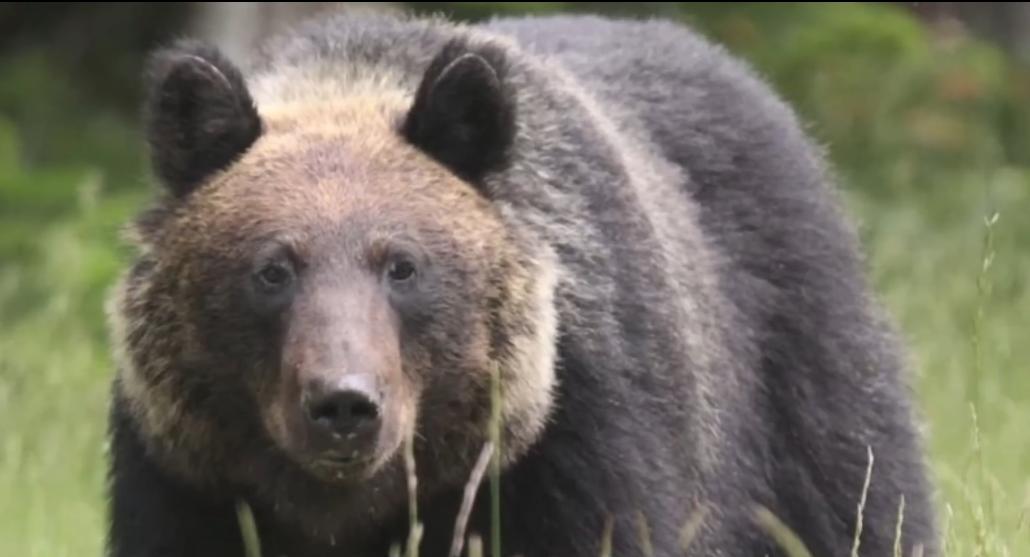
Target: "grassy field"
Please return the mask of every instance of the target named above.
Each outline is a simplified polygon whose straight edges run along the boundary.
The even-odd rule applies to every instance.
[[[861,227],[870,274],[911,347],[913,387],[925,418],[928,449],[937,485],[949,556],[1030,556],[1030,287],[1030,165],[992,150],[971,159],[928,155],[925,150],[890,144],[890,154],[852,149],[835,126],[860,125],[834,120],[841,113],[811,101],[812,90],[790,91],[839,164],[850,210]],[[127,253],[117,239],[119,226],[144,199],[145,190],[139,186],[139,152],[128,123],[113,123],[102,114],[91,114],[69,143],[87,143],[102,137],[108,149],[62,160],[25,157],[36,145],[19,118],[0,111],[0,556],[47,557],[99,555],[104,531],[104,422],[111,369],[102,302]],[[876,113],[861,130],[893,137],[894,115]],[[993,122],[977,129],[989,138],[1001,133]],[[0,85],[0,109],[13,106]]]

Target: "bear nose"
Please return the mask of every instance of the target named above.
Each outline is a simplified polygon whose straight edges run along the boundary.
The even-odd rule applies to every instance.
[[[342,437],[377,429],[380,419],[380,407],[377,397],[372,390],[363,386],[361,381],[348,381],[347,384],[330,389],[318,389],[307,398],[306,411],[309,421],[318,428]]]
[[[340,435],[354,432],[366,425],[377,421],[379,416],[378,406],[363,393],[351,390],[331,393],[319,399],[312,400],[308,407],[309,419],[318,425]]]

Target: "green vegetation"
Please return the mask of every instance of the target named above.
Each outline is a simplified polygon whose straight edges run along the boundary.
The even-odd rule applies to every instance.
[[[928,447],[938,484],[949,555],[1030,556],[1030,343],[1026,337],[1030,299],[1030,69],[1015,64],[990,45],[962,35],[932,31],[900,11],[884,5],[702,4],[683,9],[640,2],[634,9],[679,14],[750,60],[797,108],[836,164],[850,210],[861,226],[871,277],[911,346],[914,389],[927,425]],[[108,382],[112,374],[102,301],[128,254],[118,239],[119,228],[149,193],[133,107],[109,106],[78,93],[82,83],[68,82],[49,56],[25,50],[0,58],[0,238],[0,502],[0,554],[27,557],[98,555],[103,535],[104,427]],[[475,19],[498,11],[572,9],[561,3],[506,4],[464,3],[425,5]]]

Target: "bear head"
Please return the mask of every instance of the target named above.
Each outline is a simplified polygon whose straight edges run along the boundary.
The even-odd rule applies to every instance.
[[[110,311],[118,352],[117,392],[149,450],[168,471],[198,485],[234,485],[293,515],[321,505],[341,520],[350,501],[375,500],[374,508],[403,508],[401,448],[412,439],[422,487],[461,485],[490,432],[492,413],[499,403],[501,462],[511,463],[539,437],[552,407],[555,337],[554,264],[547,247],[526,230],[514,225],[482,185],[509,163],[517,133],[515,94],[506,79],[508,68],[502,48],[458,39],[443,46],[409,90],[400,87],[262,104],[255,101],[240,70],[213,47],[185,41],[155,53],[150,64],[146,127],[154,174],[162,186],[160,200],[135,220],[131,236],[140,253],[112,299]]]

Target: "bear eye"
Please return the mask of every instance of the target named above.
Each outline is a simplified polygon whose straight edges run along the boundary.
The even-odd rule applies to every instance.
[[[409,281],[415,277],[416,273],[415,265],[411,261],[404,259],[399,259],[390,263],[387,273],[390,280],[396,283],[404,283]]]
[[[257,274],[257,280],[262,289],[266,292],[271,293],[279,292],[289,285],[292,280],[292,271],[286,266],[280,263],[274,262],[266,265],[259,270]]]

